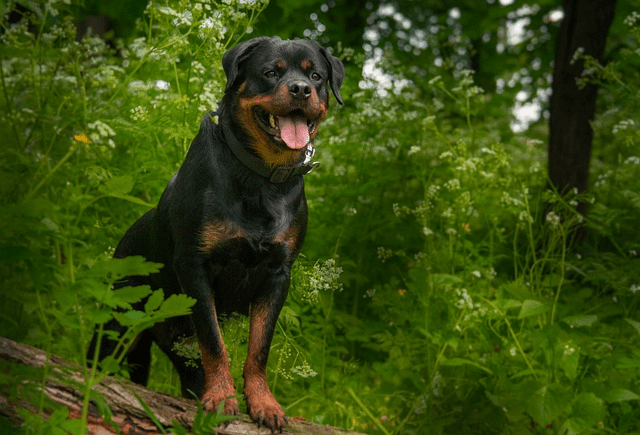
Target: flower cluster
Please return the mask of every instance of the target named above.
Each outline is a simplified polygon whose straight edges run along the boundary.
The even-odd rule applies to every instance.
[[[134,121],[146,121],[148,118],[148,111],[146,107],[140,105],[130,110],[131,114],[131,119]]]
[[[322,263],[320,262],[316,263],[310,271],[303,269],[305,278],[307,291],[303,295],[304,298],[313,302],[317,301],[320,293],[327,291],[342,291],[343,285],[339,280],[343,270],[341,267],[336,266],[336,261],[333,259],[327,259]]]
[[[292,372],[297,375],[304,378],[313,377],[317,376],[317,372],[312,369],[309,364],[305,362],[305,363],[301,365],[295,366],[291,369]]]
[[[622,131],[634,129],[636,127],[636,123],[634,120],[630,119],[626,119],[621,121],[613,127],[612,131],[614,135],[617,134]]]
[[[640,13],[636,11],[633,11],[632,13],[625,18],[624,22],[627,26],[631,27],[635,27],[636,23],[640,21]]]
[[[106,144],[111,148],[115,148],[115,143],[113,139],[116,135],[116,133],[109,125],[104,122],[100,120],[95,120],[97,121],[87,123],[87,127],[90,131],[88,136],[93,143],[100,144]]]
[[[555,229],[559,228],[559,227],[561,223],[561,219],[559,215],[552,211],[546,214],[545,220],[551,227]]]

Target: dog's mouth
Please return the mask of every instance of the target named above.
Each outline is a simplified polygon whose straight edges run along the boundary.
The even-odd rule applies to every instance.
[[[316,134],[319,117],[314,119],[309,119],[302,110],[296,110],[281,116],[277,116],[270,113],[261,107],[254,108],[254,115],[258,123],[265,132],[272,137],[275,142],[280,143],[284,143],[289,149],[298,150],[304,148]]]

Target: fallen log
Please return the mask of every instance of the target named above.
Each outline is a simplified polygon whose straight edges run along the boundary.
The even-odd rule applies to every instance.
[[[191,433],[198,408],[195,401],[152,391],[127,380],[113,377],[107,377],[93,388],[99,394],[110,410],[111,416],[106,418],[98,403],[92,400],[88,410],[87,423],[88,433],[94,435],[116,434],[118,429],[121,434],[161,434],[169,428],[178,424]],[[84,381],[81,368],[54,355],[49,356],[42,350],[0,337],[0,359],[8,362],[9,371],[14,367],[44,368],[48,362],[49,372],[44,388],[45,394],[51,401],[67,408],[69,412],[69,419],[80,419],[82,414]],[[15,391],[9,391],[4,384],[0,390],[0,417],[17,427],[23,422],[18,409],[25,408],[32,412],[37,413],[33,405],[21,399]],[[357,435],[357,433],[331,427],[313,424],[298,418],[291,418],[284,433],[308,435]],[[245,415],[239,419],[218,427],[215,432],[219,435],[263,435],[271,433],[268,429],[256,427],[249,417]],[[52,409],[44,409],[42,418],[50,418]]]

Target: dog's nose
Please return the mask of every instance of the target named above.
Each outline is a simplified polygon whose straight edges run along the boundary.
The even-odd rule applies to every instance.
[[[306,99],[310,97],[312,92],[311,86],[303,80],[298,80],[293,82],[289,86],[289,91],[293,96],[294,98],[299,99]]]

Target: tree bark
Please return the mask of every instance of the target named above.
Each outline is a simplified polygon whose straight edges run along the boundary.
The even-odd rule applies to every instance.
[[[571,62],[578,47],[602,63],[608,31],[614,16],[616,0],[564,0],[564,17],[560,26],[556,49],[550,105],[550,128],[548,166],[550,180],[559,193],[566,193],[576,187],[579,193],[587,191],[589,165],[593,135],[591,124],[595,114],[597,87],[591,83],[581,89],[577,86],[576,81],[582,74],[584,68],[583,61]],[[581,204],[578,210],[583,213],[585,205]]]
[[[159,424],[164,428],[168,428],[178,423],[190,433],[197,410],[196,402],[151,391],[127,380],[108,377],[93,389],[104,398],[111,411],[113,424],[106,421],[93,400],[90,407],[87,421],[88,433],[95,435],[116,434],[114,424],[118,427],[121,434],[162,434],[161,430],[145,411],[136,394],[146,403]],[[83,398],[81,389],[84,382],[81,368],[51,354],[47,362],[47,354],[38,349],[0,337],[0,359],[9,362],[9,368],[23,366],[42,368],[48,363],[50,374],[43,388],[47,397],[54,402],[69,409],[69,419],[79,419],[81,415]],[[23,422],[17,410],[25,408],[32,412],[36,412],[32,405],[20,399],[20,385],[16,396],[16,391],[7,391],[7,385],[2,385],[0,392],[0,417],[5,419],[17,427]],[[298,418],[290,418],[288,427],[283,433],[323,435],[357,435],[357,433],[331,427],[315,425]],[[267,429],[258,429],[248,416],[244,416],[239,420],[232,421],[228,425],[219,427],[215,432],[220,435],[264,435],[271,432]],[[53,410],[49,409],[44,411],[43,418],[48,418]],[[33,379],[34,384],[41,381]]]

